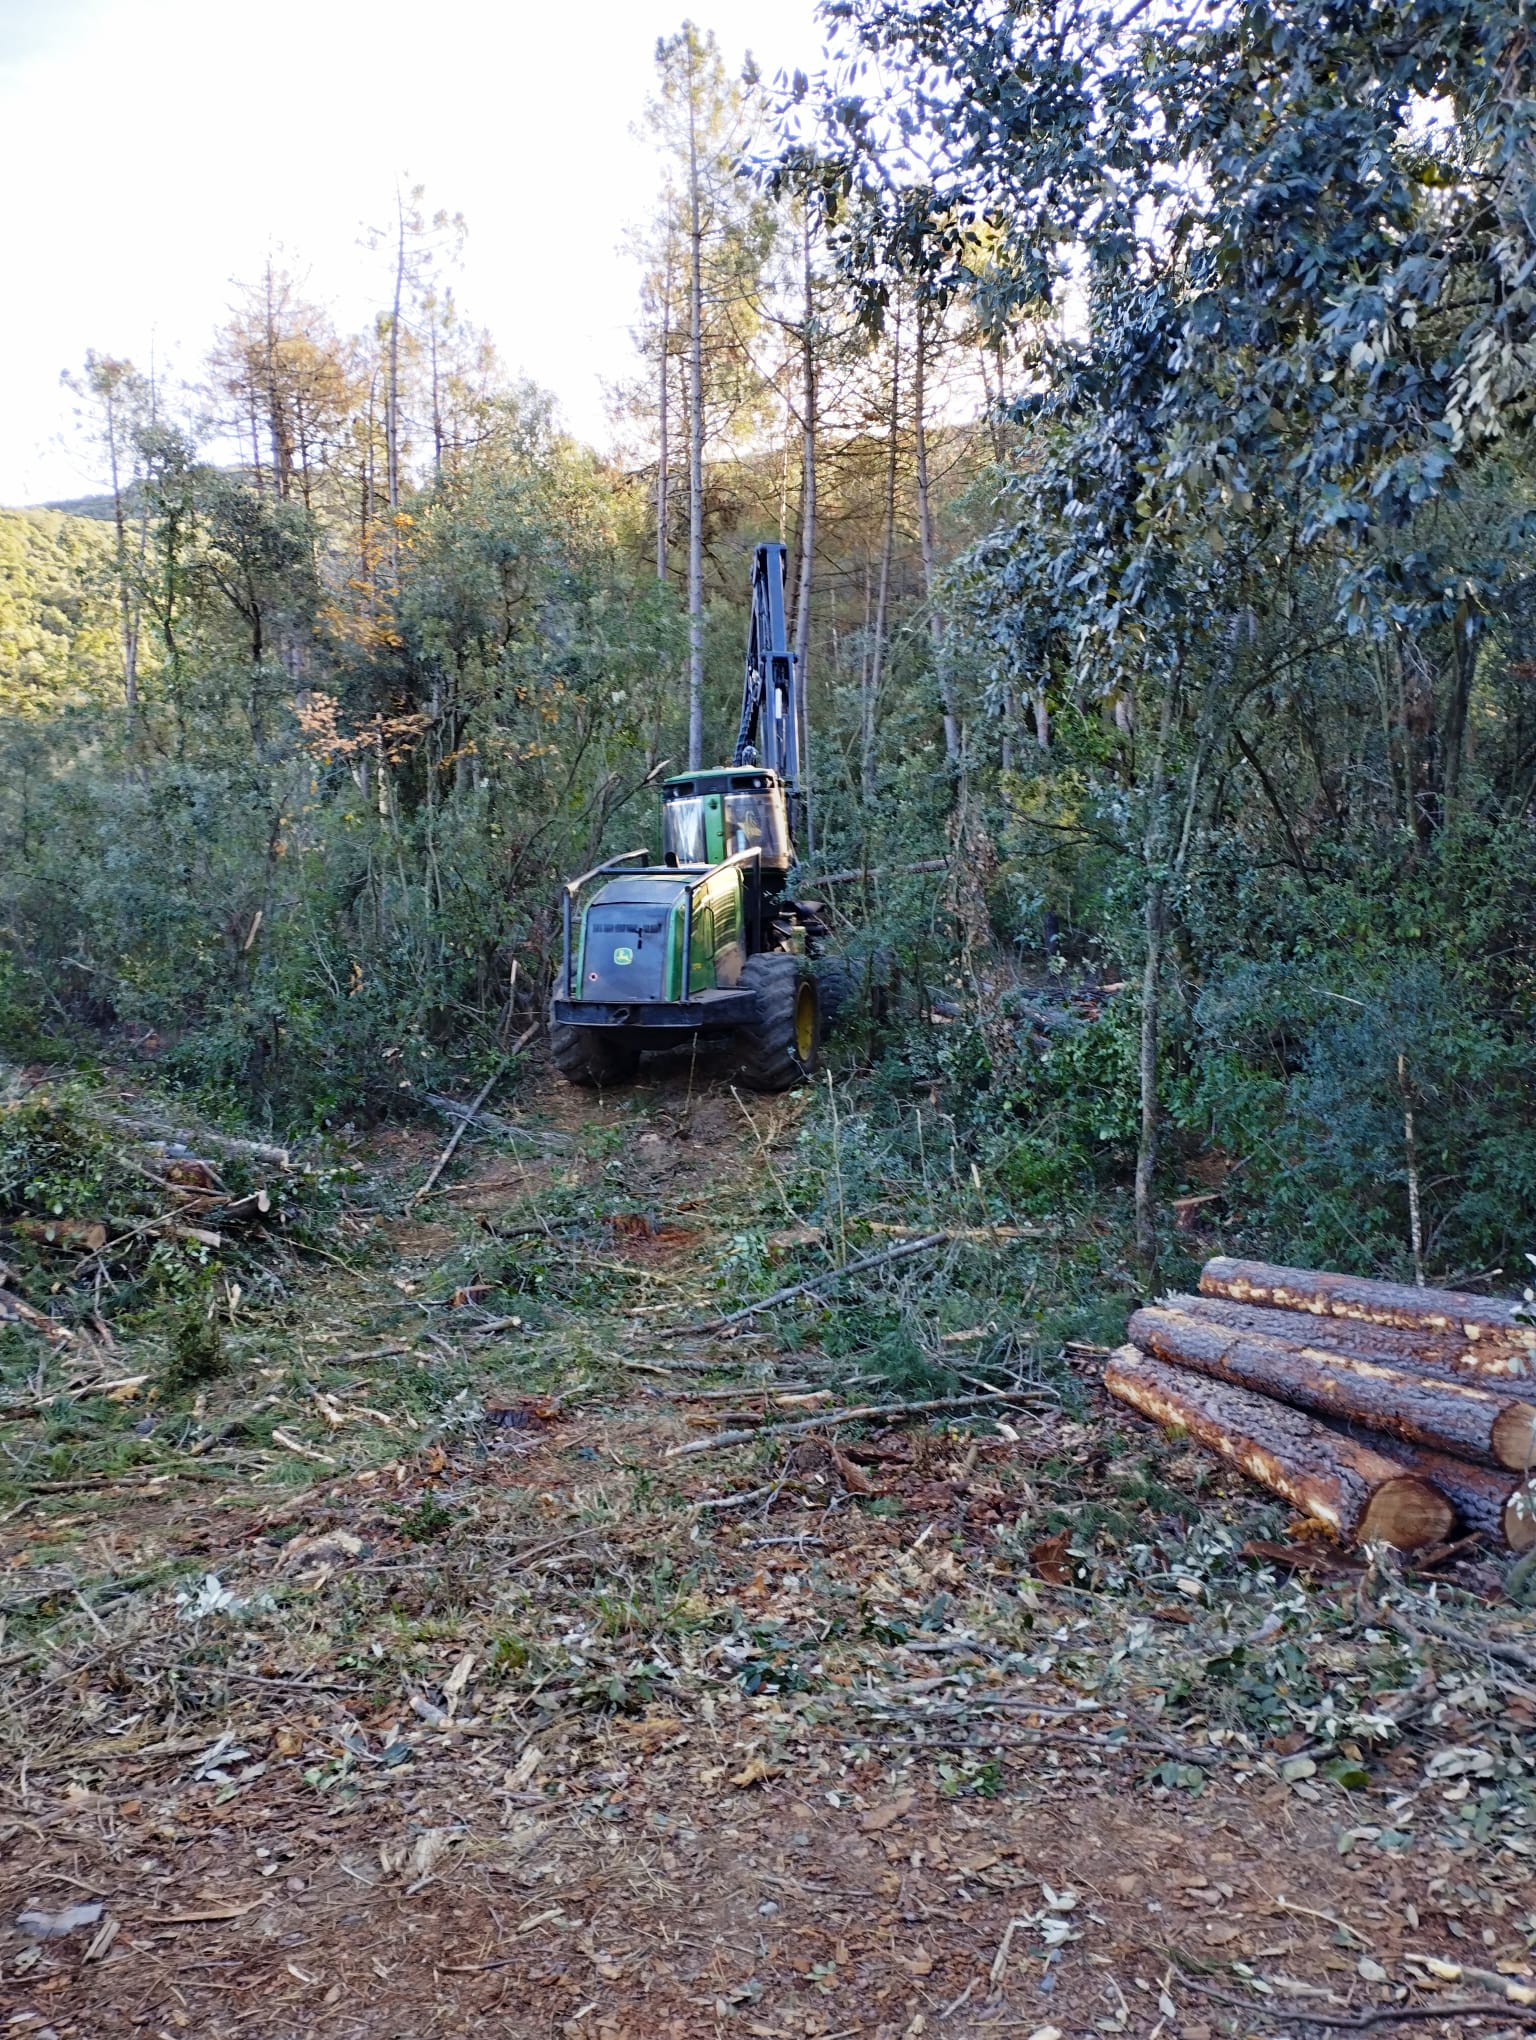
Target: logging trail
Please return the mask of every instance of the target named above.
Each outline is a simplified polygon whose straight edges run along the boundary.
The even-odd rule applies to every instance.
[[[1033,1338],[1029,1289],[1083,1243],[1003,1237],[963,1212],[889,1204],[809,1221],[799,1187],[824,1101],[738,1099],[723,1073],[698,1065],[597,1100],[529,1079],[465,1137],[428,1198],[420,1196],[454,1123],[387,1130],[356,1144],[345,1222],[256,1306],[229,1306],[225,1370],[182,1405],[54,1399],[25,1325],[7,1330],[0,1527],[0,2028],[40,2040],[135,2035],[386,2040],[442,2035],[821,2036],[1131,2035],[1153,2040],[1392,2026],[1488,2039],[1530,2024],[1536,1634],[1477,1556],[1451,1551],[1430,1571],[1379,1573],[1323,1544],[1288,1541],[1284,1512],[1231,1473],[1137,1425],[1102,1396],[1097,1370]],[[934,1359],[927,1377],[894,1380],[871,1330],[895,1322]],[[950,1404],[839,1423],[856,1405]],[[18,1919],[90,1914],[50,1939]],[[933,1250],[886,1256],[882,1246],[939,1232]]]

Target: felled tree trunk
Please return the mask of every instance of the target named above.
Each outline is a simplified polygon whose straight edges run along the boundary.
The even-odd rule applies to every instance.
[[[1466,1378],[1434,1377],[1373,1359],[1330,1351],[1304,1343],[1307,1318],[1291,1315],[1292,1335],[1285,1339],[1215,1324],[1165,1307],[1138,1309],[1128,1327],[1130,1341],[1164,1360],[1319,1414],[1344,1418],[1375,1431],[1523,1472],[1536,1456],[1536,1407]]]
[[[95,1254],[105,1246],[109,1229],[100,1221],[63,1218],[43,1220],[22,1218],[9,1221],[12,1230],[39,1245],[75,1254]]]
[[[1478,1372],[1518,1375],[1536,1372],[1536,1326],[1518,1322],[1511,1302],[1457,1293],[1378,1282],[1334,1272],[1309,1270],[1217,1257],[1206,1264],[1199,1283],[1202,1293],[1251,1304],[1283,1308],[1381,1325],[1459,1334],[1466,1339],[1470,1365]]]
[[[1474,1530],[1517,1555],[1536,1547],[1536,1483],[1501,1472],[1495,1472],[1417,1444],[1393,1442],[1392,1453],[1407,1468],[1448,1496],[1467,1530]],[[1356,1442],[1369,1443],[1370,1434],[1353,1425],[1340,1427],[1342,1435]]]
[[[1429,1483],[1373,1449],[1296,1410],[1251,1391],[1178,1370],[1128,1344],[1119,1348],[1106,1363],[1103,1382],[1112,1394],[1164,1426],[1177,1427],[1328,1528],[1341,1540],[1378,1541],[1405,1550],[1445,1540],[1454,1522],[1451,1504]]]
[[[1160,1299],[1163,1307],[1221,1326],[1305,1343],[1312,1346],[1424,1370],[1440,1370],[1449,1374],[1477,1372],[1475,1352],[1468,1359],[1469,1343],[1462,1335],[1423,1328],[1405,1329],[1235,1302],[1225,1297],[1177,1293]]]

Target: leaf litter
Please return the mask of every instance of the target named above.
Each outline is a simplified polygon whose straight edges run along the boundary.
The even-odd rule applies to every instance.
[[[647,1105],[539,1100],[561,1143],[521,1197],[499,1163],[494,1197],[454,1196],[455,1226],[363,1228],[352,1264],[312,1268],[262,1323],[174,1448],[153,1438],[79,1487],[34,1484],[0,1535],[5,1779],[0,1791],[0,1984],[14,2031],[288,2036],[498,2031],[602,2036],[1020,2034],[1232,2035],[1481,2019],[1487,2037],[1530,2017],[1533,1686],[1506,1654],[1531,1632],[1470,1559],[1410,1578],[1294,1542],[1270,1505],[1098,1404],[1065,1362],[999,1406],[780,1435],[765,1427],[859,1404],[858,1364],[826,1352],[814,1295],[784,1341],[760,1312],[742,1336],[656,1344],[658,1323],[707,1321],[753,1220],[718,1184],[746,1180],[759,1136],[788,1163],[805,1100],[785,1100],[747,1139],[728,1092],[667,1092]],[[371,1186],[379,1207],[428,1152],[396,1137]],[[677,1453],[692,1420],[750,1435],[701,1463]],[[935,1275],[914,1259],[869,1274],[905,1307]],[[811,1226],[762,1255],[819,1250]],[[691,1138],[632,1136],[674,1114]],[[1428,1630],[1443,1607],[1470,1649]],[[495,1229],[536,1228],[503,1255]],[[13,1423],[12,1453],[40,1449]]]

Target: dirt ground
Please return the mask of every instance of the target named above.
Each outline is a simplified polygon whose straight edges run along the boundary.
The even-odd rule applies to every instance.
[[[756,1321],[739,1335],[665,1336],[719,1309],[721,1268],[764,1174],[785,1180],[806,1101],[742,1104],[713,1070],[667,1073],[641,1098],[524,1100],[516,1138],[475,1140],[429,1207],[382,1200],[366,1262],[325,1263],[199,1408],[200,1440],[149,1464],[72,1482],[17,1478],[0,1499],[4,1776],[0,1780],[0,2033],[69,2040],[125,2035],[397,2040],[456,2035],[691,2036],[1129,2036],[1149,2040],[1383,2029],[1496,2039],[1533,2023],[1504,1993],[1533,1984],[1532,1621],[1496,1604],[1487,1567],[1402,1583],[1398,1607],[1439,1607],[1502,1651],[1410,1646],[1376,1606],[1382,1582],[1358,1565],[1275,1556],[1257,1500],[1206,1475],[1198,1526],[1148,1514],[1145,1540],[1109,1535],[1106,1512],[1039,1536],[1052,1495],[1110,1496],[1127,1420],[1098,1401],[1086,1360],[1077,1407],[1025,1384],[1013,1400],[930,1422],[798,1431],[690,1453],[713,1430],[802,1423],[857,1396],[811,1341],[786,1354]],[[396,1188],[420,1181],[440,1137],[419,1130],[372,1144],[368,1164]],[[265,1408],[277,1445],[228,1445],[233,1419]],[[1137,1437],[1177,1482],[1178,1453]],[[493,1242],[500,1276],[475,1280]]]

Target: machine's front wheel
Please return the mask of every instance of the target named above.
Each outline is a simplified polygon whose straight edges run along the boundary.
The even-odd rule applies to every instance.
[[[757,1016],[753,1023],[738,1030],[741,1074],[748,1086],[759,1091],[785,1091],[804,1081],[814,1072],[819,1054],[821,1026],[816,980],[806,958],[787,952],[770,952],[749,957],[741,972],[740,987],[756,994]]]
[[[549,1033],[551,1061],[568,1082],[587,1088],[604,1088],[632,1081],[638,1070],[641,1052],[638,1046],[612,1030],[551,1022]]]

